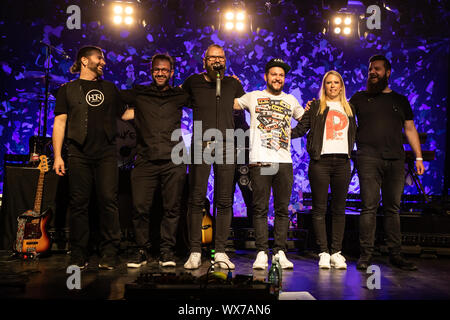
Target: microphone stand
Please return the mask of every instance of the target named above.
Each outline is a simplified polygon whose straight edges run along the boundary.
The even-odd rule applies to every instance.
[[[216,78],[216,130],[219,130],[219,108],[221,96],[221,76],[219,70],[216,70],[217,73]],[[219,185],[218,180],[218,164],[216,163],[213,165],[217,168],[216,169],[214,173],[214,194],[213,211],[216,218],[217,220],[217,200],[216,202],[217,196],[217,186]],[[217,140],[217,136],[215,139],[215,155],[217,155],[217,149],[218,145]],[[222,158],[223,156],[223,149],[222,151]]]

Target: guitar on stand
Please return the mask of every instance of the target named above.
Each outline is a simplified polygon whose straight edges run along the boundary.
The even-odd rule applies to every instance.
[[[51,216],[51,210],[50,208],[41,213],[41,206],[45,173],[49,170],[47,160],[47,156],[43,155],[39,157],[40,163],[37,168],[40,172],[37,187],[34,205],[34,209],[26,211],[17,218],[18,222],[18,227],[15,246],[14,245],[15,252],[25,259],[33,259],[48,251],[51,243],[46,226]]]

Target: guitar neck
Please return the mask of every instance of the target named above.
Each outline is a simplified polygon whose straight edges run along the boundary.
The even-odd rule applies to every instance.
[[[40,213],[41,208],[42,196],[43,192],[43,188],[45,173],[44,171],[40,171],[40,173],[37,188],[35,199],[34,208],[34,212],[39,213]]]

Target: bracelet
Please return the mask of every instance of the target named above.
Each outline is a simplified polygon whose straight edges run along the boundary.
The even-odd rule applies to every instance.
[[[423,158],[416,158],[416,161],[423,161]]]

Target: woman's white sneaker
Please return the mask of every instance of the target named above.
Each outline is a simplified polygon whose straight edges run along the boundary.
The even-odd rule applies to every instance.
[[[346,259],[342,256],[340,251],[338,252],[333,254],[330,259],[331,263],[331,266],[337,269],[347,269]]]
[[[260,269],[262,270],[268,267],[268,256],[265,251],[259,251],[257,255],[256,259],[253,264],[253,269]]]
[[[216,253],[215,256],[215,260],[214,262],[222,269],[235,269],[235,265],[232,263],[226,253]]]
[[[201,253],[197,252],[192,252],[189,257],[187,261],[184,265],[184,268],[190,270],[199,268],[201,264]]]
[[[292,262],[288,260],[284,252],[285,251],[279,250],[277,254],[274,256],[278,257],[279,261],[280,264],[282,269],[293,269],[294,266]]]
[[[330,254],[326,252],[323,252],[319,254],[320,259],[319,262],[319,268],[322,269],[329,269],[331,268],[330,259]]]

